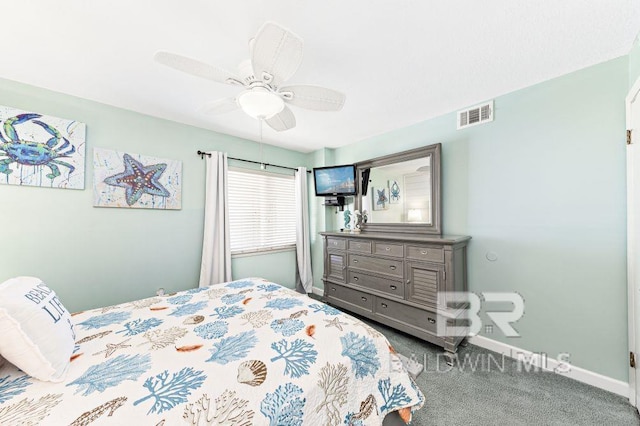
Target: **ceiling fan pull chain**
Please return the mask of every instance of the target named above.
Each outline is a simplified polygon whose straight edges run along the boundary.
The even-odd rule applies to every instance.
[[[265,165],[263,161],[263,122],[264,118],[263,116],[259,116],[258,118],[259,122],[259,127],[260,147],[260,167],[263,171],[264,170],[266,169]]]

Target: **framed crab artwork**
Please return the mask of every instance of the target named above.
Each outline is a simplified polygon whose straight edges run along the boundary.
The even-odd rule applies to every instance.
[[[400,193],[400,187],[397,179],[392,179],[388,181],[389,195],[389,203],[392,204],[396,204],[400,203],[401,194]]]
[[[181,210],[182,161],[172,160],[99,148],[94,148],[94,207],[113,207]]]
[[[32,186],[72,189],[84,189],[85,165],[85,143],[86,125],[77,121],[49,116],[0,105],[0,184]]]

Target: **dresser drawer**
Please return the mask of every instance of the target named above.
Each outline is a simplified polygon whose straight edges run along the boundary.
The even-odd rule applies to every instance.
[[[331,283],[327,283],[328,288],[327,295],[330,299],[335,299],[338,301],[353,305],[366,310],[372,313],[373,307],[373,302],[374,296],[360,291],[355,290]]]
[[[342,250],[346,249],[346,239],[340,238],[327,238],[327,249],[342,249]]]
[[[353,251],[364,253],[371,253],[372,244],[371,241],[352,240],[348,240],[348,250]]]
[[[423,246],[407,245],[407,258],[413,260],[420,260],[436,262],[444,262],[444,248],[437,246]]]
[[[348,274],[348,282],[351,284],[357,285],[389,294],[389,295],[397,297],[401,299],[404,298],[404,287],[401,281],[369,275],[361,272],[350,270]]]
[[[403,261],[363,256],[355,254],[348,254],[348,263],[349,267],[361,269],[367,271],[378,272],[401,278],[403,277]]]
[[[403,323],[432,333],[437,335],[437,322],[439,317],[434,313],[386,299],[377,296],[375,308],[375,312],[376,316],[394,321]]]
[[[375,242],[373,254],[385,255],[395,257],[403,257],[404,253],[404,246],[401,244],[395,244]]]

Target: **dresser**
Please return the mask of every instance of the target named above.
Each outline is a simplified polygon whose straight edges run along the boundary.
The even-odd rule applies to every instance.
[[[467,281],[466,250],[470,237],[460,236],[421,235],[402,233],[364,232],[359,233],[337,232],[323,232],[324,246],[324,301],[328,303],[405,332],[442,347],[450,360],[467,334],[463,331],[451,334],[452,326],[464,331],[462,316],[467,305],[448,300],[447,292],[467,292]]]

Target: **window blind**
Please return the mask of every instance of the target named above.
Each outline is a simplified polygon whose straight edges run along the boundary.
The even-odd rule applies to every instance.
[[[296,238],[294,177],[285,175],[244,170],[228,169],[228,194],[231,250],[232,254],[272,250],[295,246]]]

